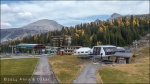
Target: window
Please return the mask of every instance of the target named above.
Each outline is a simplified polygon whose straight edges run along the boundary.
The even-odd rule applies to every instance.
[[[80,52],[83,53],[85,52]]]
[[[93,54],[95,55],[99,55],[101,50],[101,47],[94,47]]]
[[[104,49],[106,55],[110,55],[116,53],[113,51],[117,48],[115,47],[106,47],[102,48]]]
[[[96,47],[94,47],[93,52],[94,56],[96,52]]]
[[[118,59],[123,60],[126,58],[121,57]]]
[[[97,54],[100,55],[101,47],[98,47]]]

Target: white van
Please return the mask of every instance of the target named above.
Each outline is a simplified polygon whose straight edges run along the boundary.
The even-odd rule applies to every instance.
[[[91,51],[91,54],[94,56],[99,56],[106,57],[110,56],[116,52],[114,51],[118,48],[116,46],[110,45],[100,45],[98,46],[94,46]]]

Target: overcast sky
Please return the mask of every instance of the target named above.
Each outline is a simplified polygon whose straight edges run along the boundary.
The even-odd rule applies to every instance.
[[[109,0],[111,1],[12,1],[2,1],[1,4],[1,28],[14,28],[21,27],[28,24],[41,19],[45,19],[54,20],[61,24],[65,26],[71,26],[82,23],[94,21],[97,15],[105,15],[102,17],[98,17],[98,19],[102,19],[104,20],[108,18],[107,16],[109,16],[114,13],[118,13],[123,15],[130,14],[148,14],[149,12],[149,1],[115,1]]]

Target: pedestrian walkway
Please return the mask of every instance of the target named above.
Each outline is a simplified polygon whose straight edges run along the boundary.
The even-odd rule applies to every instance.
[[[48,60],[46,56],[42,56],[39,61],[38,65],[33,74],[32,79],[35,79],[33,80],[32,80],[31,84],[47,84],[58,83],[56,78],[55,77],[53,72],[50,66],[49,65]]]
[[[96,70],[100,68],[101,66],[101,64],[97,64],[87,63],[84,65],[84,67],[81,73],[81,74],[72,82],[76,84],[77,83],[89,83],[90,84],[97,83],[96,79],[96,75],[95,74]]]

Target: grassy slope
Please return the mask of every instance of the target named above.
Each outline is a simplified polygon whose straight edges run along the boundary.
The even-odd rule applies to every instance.
[[[15,59],[1,60],[1,64],[0,69],[1,67],[1,75],[32,75],[33,72],[38,61],[38,59],[32,58],[28,59],[30,58],[26,58],[22,59]]]
[[[135,59],[135,62],[131,64],[124,64],[116,66],[110,66],[112,67],[108,66],[104,67],[98,70],[99,74],[101,77],[104,83],[149,83],[149,74],[150,76],[149,69],[149,48],[146,48],[144,49],[139,52],[139,57],[138,55]]]
[[[79,74],[82,68],[82,64],[80,62],[77,58],[78,57],[74,56],[68,55],[70,56],[54,56],[50,58],[49,59],[49,63],[50,63],[53,70],[60,84],[61,83],[71,83],[75,77]]]

